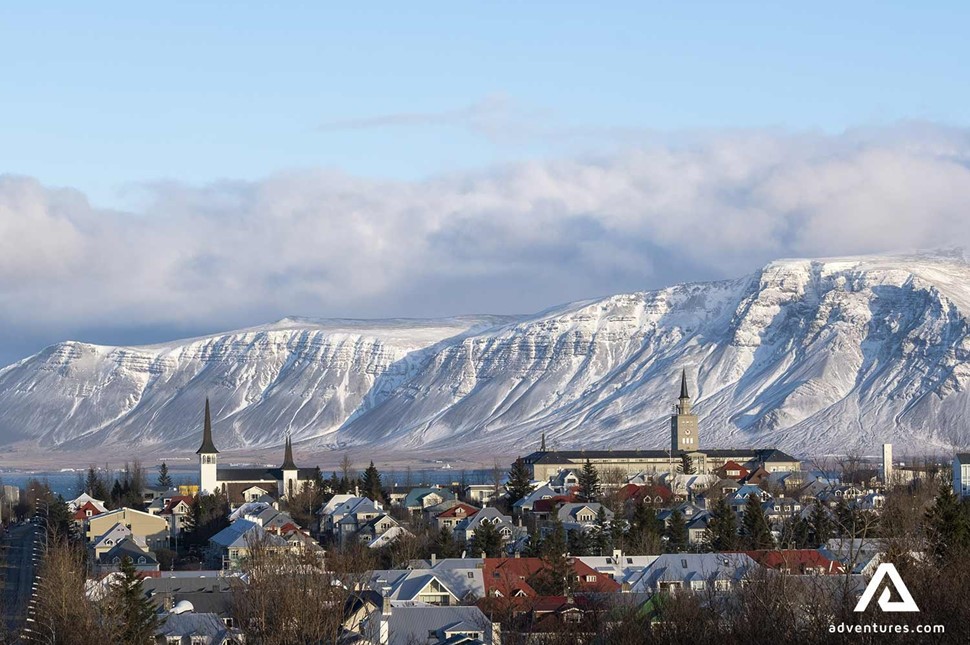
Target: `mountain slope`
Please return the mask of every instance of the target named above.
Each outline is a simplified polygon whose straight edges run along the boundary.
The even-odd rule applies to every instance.
[[[69,447],[107,445],[117,442],[195,448],[202,397],[212,397],[219,449],[278,445],[289,430],[305,452],[352,444],[387,451],[404,448],[510,454],[531,450],[542,432],[559,447],[666,447],[667,419],[681,368],[687,369],[701,422],[701,446],[773,445],[805,455],[870,449],[887,440],[912,451],[946,450],[970,443],[964,423],[968,413],[970,264],[947,254],[777,261],[739,280],[685,285],[567,305],[520,319],[488,317],[434,321],[311,321],[290,319],[268,326],[153,347],[109,348],[71,342],[59,344],[0,372],[0,439]]]

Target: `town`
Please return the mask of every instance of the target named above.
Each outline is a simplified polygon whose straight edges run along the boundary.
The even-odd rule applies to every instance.
[[[360,471],[347,461],[334,473],[301,466],[287,436],[279,468],[222,468],[206,400],[201,431],[198,484],[176,485],[165,464],[149,473],[136,461],[114,476],[91,466],[79,496],[64,500],[41,480],[3,489],[6,626],[10,640],[28,643],[147,643],[197,645],[244,643],[356,643],[360,645],[692,642],[713,638],[733,642],[842,642],[829,626],[858,624],[868,613],[854,611],[880,564],[891,561],[900,572],[921,613],[892,615],[892,627],[916,631],[961,611],[947,581],[970,574],[970,454],[899,464],[887,443],[877,464],[851,455],[809,462],[770,447],[723,449],[703,445],[703,422],[693,412],[687,375],[683,372],[670,424],[670,446],[661,450],[552,450],[540,436],[538,450],[518,458],[492,484],[389,485],[372,462]],[[853,643],[883,636],[851,636]]]

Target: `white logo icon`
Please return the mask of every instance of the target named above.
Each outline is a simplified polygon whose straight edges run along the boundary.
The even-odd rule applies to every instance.
[[[888,577],[891,584],[896,590],[900,600],[891,602],[889,584],[883,591],[878,600],[878,605],[883,612],[918,612],[919,609],[904,582],[893,564],[889,563],[883,563],[878,566],[875,574],[867,586],[854,611],[859,612],[865,611],[879,588],[884,578]]]

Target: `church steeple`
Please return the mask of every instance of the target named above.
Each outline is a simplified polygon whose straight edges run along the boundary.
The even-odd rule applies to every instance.
[[[673,452],[690,452],[699,450],[698,419],[691,409],[691,399],[687,385],[686,370],[682,368],[679,402],[674,408],[674,413],[671,417],[671,448]]]
[[[297,470],[293,457],[291,440],[289,434],[287,434],[285,445],[285,450],[284,461],[281,467],[282,470]]]
[[[212,437],[212,429],[211,420],[209,399],[206,397],[205,406],[203,436],[203,440],[201,445],[196,454],[218,454],[219,451],[215,448]]]

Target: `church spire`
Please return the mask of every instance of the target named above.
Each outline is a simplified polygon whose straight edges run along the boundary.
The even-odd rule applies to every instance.
[[[291,439],[288,432],[286,439],[284,461],[281,467],[282,470],[297,470],[293,457]]]
[[[688,391],[687,381],[686,374],[686,370],[682,369],[681,387],[680,396],[681,400],[690,398]]]
[[[219,451],[215,448],[212,437],[212,431],[210,409],[209,399],[206,396],[204,419],[203,440],[201,445],[196,454],[218,454]]]

